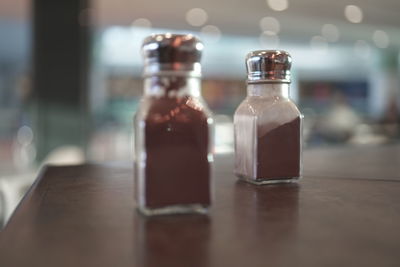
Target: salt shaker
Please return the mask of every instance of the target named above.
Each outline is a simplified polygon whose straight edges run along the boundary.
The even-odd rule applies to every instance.
[[[235,172],[241,179],[258,185],[263,184],[293,182],[300,178],[302,166],[301,167],[302,133],[301,128],[302,116],[298,109],[289,97],[291,57],[287,52],[276,50],[251,51],[246,58],[246,64],[248,77],[247,82],[247,97],[239,106],[236,111],[234,117],[235,147]]]
[[[212,159],[211,129],[213,122],[210,112],[202,98],[200,85],[201,71],[200,61],[203,45],[194,35],[156,34],[148,37],[143,41],[142,52],[144,59],[144,93],[134,119],[135,175],[136,200],[139,210],[146,215],[151,215],[177,213],[205,213],[210,205],[211,197],[211,179],[210,166]]]

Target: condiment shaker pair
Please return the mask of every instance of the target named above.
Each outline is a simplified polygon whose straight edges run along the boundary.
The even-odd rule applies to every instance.
[[[144,215],[152,215],[178,213],[206,213],[211,203],[211,164],[213,160],[213,120],[210,111],[201,96],[201,68],[200,61],[203,45],[194,35],[156,34],[145,39],[142,48],[145,63],[144,72],[144,95],[134,119],[135,161],[135,191],[138,208]],[[235,112],[234,118],[235,140],[235,172],[241,179],[256,184],[291,182],[297,180],[301,175],[301,114],[289,97],[289,93],[291,58],[289,54],[283,51],[256,51],[248,54],[246,61],[248,73],[248,95]]]

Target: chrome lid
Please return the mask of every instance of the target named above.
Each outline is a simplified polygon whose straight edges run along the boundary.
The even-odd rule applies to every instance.
[[[247,54],[246,59],[246,65],[248,77],[248,83],[274,82],[285,83],[290,83],[290,71],[292,59],[289,53],[285,51],[279,50],[259,50],[257,51],[253,51]]]
[[[166,34],[154,34],[144,39],[142,46],[142,53],[144,60],[144,76],[161,75],[177,75],[197,77],[201,77],[201,68],[200,61],[203,48],[204,47],[201,41],[196,37],[190,34],[185,35],[183,34],[172,34],[168,33]]]

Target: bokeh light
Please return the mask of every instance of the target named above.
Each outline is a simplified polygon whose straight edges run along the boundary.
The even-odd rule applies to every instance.
[[[190,9],[186,14],[186,20],[190,25],[195,26],[202,26],[206,23],[208,19],[208,15],[206,11],[204,9],[198,8],[192,8],[194,9]]]
[[[282,11],[287,9],[289,5],[288,1],[286,0],[267,0],[267,3],[270,8],[275,11]]]
[[[363,17],[363,13],[360,7],[359,7],[355,5],[347,5],[345,8],[344,13],[347,20],[353,23],[358,23],[362,22]]]
[[[213,25],[207,25],[203,27],[202,26],[201,32],[205,40],[210,43],[214,43],[219,41],[221,37],[221,32],[219,28]]]
[[[326,39],[324,37],[320,36],[313,36],[310,41],[310,45],[313,50],[320,52],[326,52],[328,48],[328,44]]]
[[[362,40],[357,40],[354,44],[354,51],[357,56],[364,58],[368,58],[370,55],[370,46],[366,41]]]
[[[264,17],[260,20],[259,24],[262,31],[271,31],[277,33],[279,33],[280,29],[280,24],[278,20],[276,18],[272,17]]]
[[[339,40],[339,38],[340,34],[338,29],[335,25],[331,24],[324,24],[321,29],[321,33],[324,38],[328,41],[331,42],[335,42]]]
[[[389,42],[390,42],[388,34],[384,31],[380,30],[376,30],[373,34],[372,38],[373,40],[373,41],[378,48],[386,48],[389,46]]]
[[[148,19],[144,18],[139,18],[137,19],[132,22],[132,26],[135,27],[146,28],[150,28],[152,27],[152,23]]]
[[[280,41],[279,37],[278,36],[275,32],[269,31],[264,31],[260,36],[260,42],[263,47],[263,49],[277,49],[279,45]]]

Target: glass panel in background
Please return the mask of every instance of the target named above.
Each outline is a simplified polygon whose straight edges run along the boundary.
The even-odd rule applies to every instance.
[[[31,43],[30,12],[30,1],[2,1],[0,5],[0,34],[1,38],[0,45],[0,229],[34,179],[36,168],[35,158],[36,156],[36,150],[32,128],[31,118],[28,113],[28,103],[31,98],[31,81],[30,58]]]
[[[306,146],[382,144],[399,141],[399,79],[395,75],[399,70],[397,59],[397,47],[385,49],[375,47],[370,43],[350,40],[345,38],[333,41],[327,39],[310,37],[308,41],[287,32],[280,40],[277,48],[289,51],[293,57],[293,74],[292,97],[305,115],[304,128]],[[187,30],[158,28],[150,23],[151,19],[138,18],[131,24],[127,25],[117,21],[113,24],[102,22],[98,32],[98,41],[97,68],[102,71],[96,72],[97,82],[102,81],[102,86],[92,87],[92,95],[96,100],[98,94],[103,97],[95,105],[94,114],[104,114],[96,117],[96,123],[91,146],[91,158],[97,160],[120,160],[128,158],[130,154],[131,118],[136,108],[138,97],[142,94],[141,73],[142,61],[140,53],[140,45],[144,37],[154,32],[179,32],[190,33],[200,36],[206,45],[202,62],[204,73],[202,94],[216,116],[216,152],[232,152],[232,114],[245,95],[245,72],[243,60],[248,51],[259,49],[272,48],[271,44],[258,36],[245,35],[239,30],[234,34],[220,30],[218,38],[212,38],[206,33],[187,27]],[[332,28],[348,34],[347,29],[322,25],[323,33]],[[147,21],[146,27],[137,24],[136,20]],[[104,20],[109,19],[107,12],[103,12]],[[305,30],[312,25],[305,25]]]

